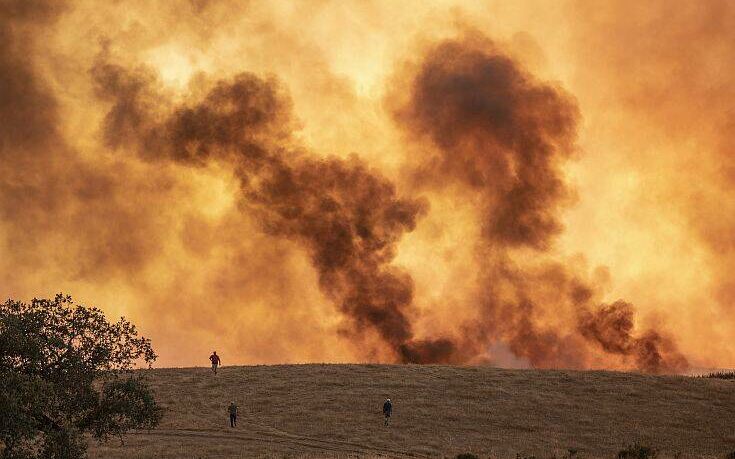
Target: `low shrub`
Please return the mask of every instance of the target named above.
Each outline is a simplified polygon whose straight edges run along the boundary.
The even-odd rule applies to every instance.
[[[651,447],[643,446],[637,443],[635,443],[622,450],[618,454],[618,459],[652,459],[656,457],[659,452]]]

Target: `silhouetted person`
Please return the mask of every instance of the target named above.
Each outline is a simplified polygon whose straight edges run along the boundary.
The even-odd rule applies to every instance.
[[[211,362],[212,366],[212,370],[215,374],[217,373],[217,369],[221,361],[219,357],[216,353],[216,351],[213,351],[213,353],[209,358]]]
[[[389,398],[384,402],[383,409],[383,413],[385,417],[385,425],[388,426],[390,422],[390,418],[392,413],[392,403],[390,399]]]
[[[231,426],[232,428],[236,427],[237,419],[237,406],[234,401],[231,401],[230,406],[229,404],[228,410],[230,421]]]

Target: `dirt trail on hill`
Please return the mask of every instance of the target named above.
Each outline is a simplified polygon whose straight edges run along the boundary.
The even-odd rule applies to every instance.
[[[148,436],[181,437],[189,439],[216,439],[245,444],[253,442],[282,444],[290,448],[295,447],[302,447],[316,451],[355,455],[361,457],[367,456],[378,457],[407,458],[422,458],[431,456],[410,453],[394,450],[382,450],[351,442],[321,439],[298,435],[271,428],[259,424],[248,423],[259,428],[266,428],[259,432],[247,431],[243,433],[236,431],[222,431],[211,429],[187,430],[188,429],[173,430],[133,431],[131,435],[142,436]]]

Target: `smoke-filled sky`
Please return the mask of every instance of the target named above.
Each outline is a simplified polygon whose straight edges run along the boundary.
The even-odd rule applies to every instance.
[[[735,170],[735,5],[727,1],[688,2],[316,1],[67,1],[0,0],[0,296],[23,300],[66,292],[83,304],[99,306],[111,316],[126,315],[152,340],[162,366],[199,365],[215,348],[226,363],[335,362],[455,363],[547,368],[607,368],[655,372],[683,372],[692,367],[735,367]]]

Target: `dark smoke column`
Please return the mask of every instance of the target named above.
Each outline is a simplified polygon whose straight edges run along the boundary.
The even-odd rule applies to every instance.
[[[420,186],[429,191],[441,190],[449,184],[457,184],[478,204],[482,222],[482,238],[477,244],[477,256],[484,278],[481,293],[474,302],[479,311],[478,320],[467,325],[460,349],[463,356],[482,355],[490,344],[500,341],[518,356],[528,360],[534,367],[588,367],[596,353],[618,354],[630,359],[636,368],[648,372],[677,371],[687,364],[670,341],[651,330],[640,337],[632,336],[633,311],[630,305],[620,313],[609,312],[616,306],[593,308],[589,301],[594,297],[594,288],[553,258],[550,249],[555,236],[562,230],[558,214],[571,195],[564,181],[561,166],[575,150],[576,135],[579,112],[573,98],[563,90],[535,79],[513,59],[488,40],[474,34],[462,39],[445,41],[430,49],[406,78],[406,102],[394,109],[394,117],[412,139],[426,146],[426,157],[416,159],[415,176]],[[561,327],[546,319],[566,315],[574,325]],[[521,250],[539,261],[528,263],[529,256],[513,257]],[[609,320],[611,314],[625,317],[623,321]]]
[[[452,350],[451,344],[445,340],[420,341],[414,340],[410,319],[412,313],[413,283],[408,274],[392,266],[397,244],[404,233],[413,230],[417,220],[426,209],[425,201],[398,196],[394,185],[358,159],[318,158],[294,144],[291,133],[293,124],[289,100],[274,80],[265,80],[251,74],[239,74],[232,81],[218,81],[203,99],[193,104],[177,106],[163,116],[154,112],[161,97],[155,87],[156,78],[148,72],[132,72],[102,60],[92,71],[100,97],[113,103],[105,121],[105,138],[110,148],[136,147],[140,155],[151,160],[168,160],[195,167],[213,161],[229,163],[241,182],[243,208],[259,218],[264,232],[296,241],[307,250],[318,273],[321,289],[350,320],[351,339],[375,334],[396,361],[421,363],[447,360]]]
[[[483,196],[484,237],[501,248],[526,246],[539,249],[547,248],[551,238],[561,230],[556,213],[568,193],[559,173],[559,164],[574,151],[578,110],[571,98],[561,90],[536,82],[509,57],[500,52],[489,42],[447,41],[430,50],[423,60],[411,84],[409,104],[396,110],[396,119],[415,136],[428,138],[438,149],[439,154],[424,161],[419,172],[425,180],[441,185],[438,180],[460,182]]]

